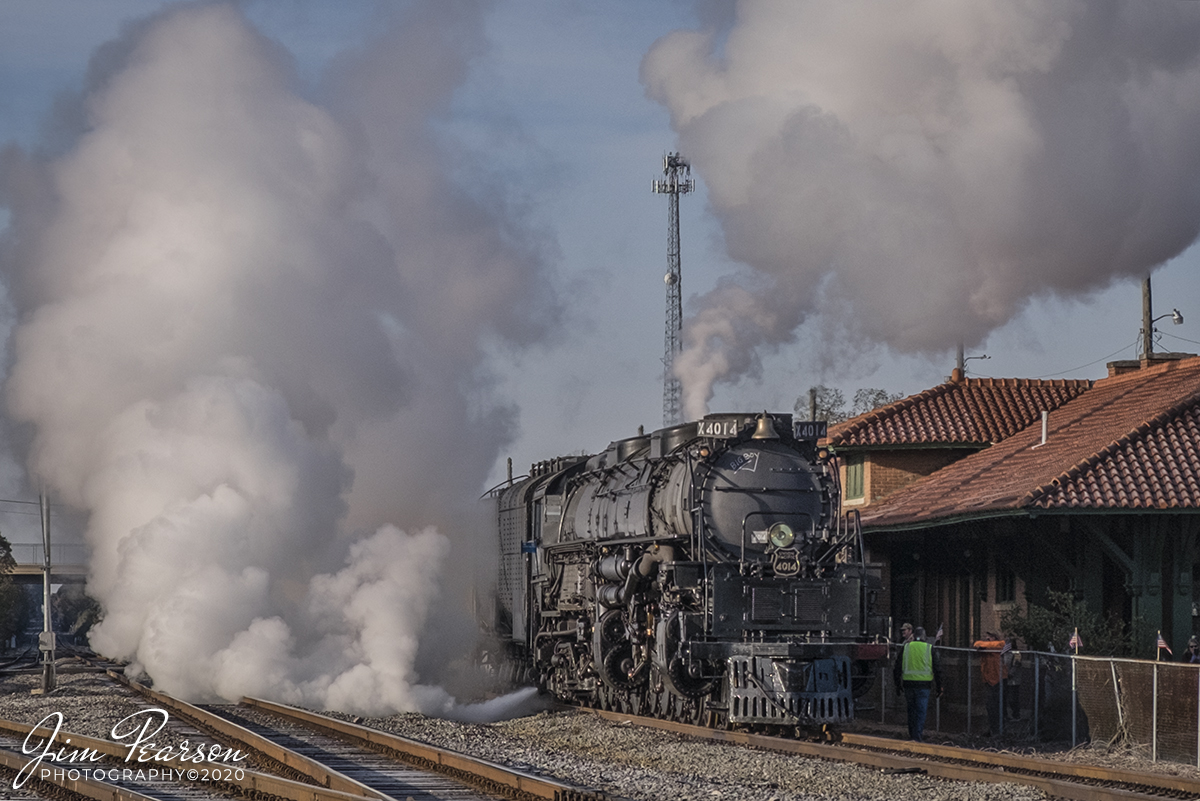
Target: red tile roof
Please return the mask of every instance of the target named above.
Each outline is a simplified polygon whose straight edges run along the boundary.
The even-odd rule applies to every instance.
[[[1039,419],[1043,410],[1052,411],[1088,390],[1092,382],[1085,380],[988,379],[948,382],[841,423],[831,429],[828,439],[830,447],[896,445],[963,444],[985,445],[1002,441]]]
[[[1041,425],[1031,425],[1000,443],[959,460],[864,510],[863,525],[872,528],[908,528],[965,518],[1017,513],[1036,509],[1071,508],[1104,510],[1200,508],[1200,357],[1148,367],[1137,372],[1103,380],[1049,415],[1047,443],[1040,445]]]

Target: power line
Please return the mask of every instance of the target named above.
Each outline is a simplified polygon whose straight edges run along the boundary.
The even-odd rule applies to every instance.
[[[1079,370],[1110,359],[1115,356],[1132,347],[1136,347],[1142,338],[1140,332],[1133,342],[1107,355],[1082,365],[1062,371],[1030,377],[1036,379],[1050,378]]]
[[[1188,339],[1164,332],[1160,332],[1159,331],[1160,335],[1166,336],[1186,342],[1193,344],[1200,345],[1200,342]]]
[[[1049,378],[1067,373],[1073,372],[1098,363],[1106,361],[1132,347],[1136,347],[1141,339],[1140,333],[1132,343],[1123,347],[1112,353],[1083,365],[1058,372],[1034,377],[1035,379]]]

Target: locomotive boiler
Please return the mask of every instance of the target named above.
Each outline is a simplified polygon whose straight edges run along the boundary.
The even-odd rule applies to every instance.
[[[535,464],[528,476],[495,489],[500,552],[495,632],[525,676],[564,702],[718,726],[803,726],[844,721],[854,715],[854,696],[869,686],[873,660],[885,656],[887,646],[871,640],[870,608],[879,575],[865,564],[857,516],[842,516],[836,465],[817,443],[825,423],[793,422],[790,414],[710,414],[701,420],[618,441],[596,455],[563,457]]]

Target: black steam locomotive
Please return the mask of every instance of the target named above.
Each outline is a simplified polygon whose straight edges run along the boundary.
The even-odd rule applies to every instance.
[[[886,646],[870,640],[868,615],[879,575],[865,564],[856,516],[841,516],[837,472],[827,453],[816,446],[825,423],[795,422],[789,414],[715,414],[698,421],[615,442],[599,455],[562,457],[534,465],[529,476],[496,489],[500,555],[495,631],[527,678],[564,702],[717,726],[803,726],[849,720],[854,715],[854,697],[869,687],[873,661],[886,655]]]

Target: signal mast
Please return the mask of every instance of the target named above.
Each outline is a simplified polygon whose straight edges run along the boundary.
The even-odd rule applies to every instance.
[[[663,179],[653,180],[653,192],[669,195],[667,256],[668,270],[664,278],[666,286],[666,314],[664,362],[663,426],[669,427],[680,423],[681,387],[679,379],[674,375],[674,361],[682,346],[680,335],[682,322],[680,239],[679,216],[679,196],[695,190],[695,182],[690,176],[690,164],[677,153],[671,153],[664,156]]]

